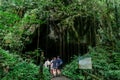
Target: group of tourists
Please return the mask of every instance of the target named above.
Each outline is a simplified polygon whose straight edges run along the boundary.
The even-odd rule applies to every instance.
[[[63,62],[61,58],[58,56],[57,57],[53,57],[52,60],[47,59],[44,64],[45,68],[48,68],[50,72],[53,76],[54,77],[62,75],[61,74],[61,70]]]

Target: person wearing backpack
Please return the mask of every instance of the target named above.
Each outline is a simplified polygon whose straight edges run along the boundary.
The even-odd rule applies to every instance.
[[[60,76],[61,74],[61,70],[63,62],[61,58],[58,56],[56,60],[57,64],[56,63],[57,67],[57,75]]]

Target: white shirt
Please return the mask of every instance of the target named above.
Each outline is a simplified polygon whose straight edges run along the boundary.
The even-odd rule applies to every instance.
[[[50,61],[47,60],[47,62],[46,60],[44,64],[45,68],[48,68],[49,64],[50,66]]]

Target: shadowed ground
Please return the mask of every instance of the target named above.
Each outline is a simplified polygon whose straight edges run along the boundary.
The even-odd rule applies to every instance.
[[[70,80],[72,79],[68,79],[68,78],[64,76],[59,76],[61,77],[57,77],[50,79],[53,80]]]

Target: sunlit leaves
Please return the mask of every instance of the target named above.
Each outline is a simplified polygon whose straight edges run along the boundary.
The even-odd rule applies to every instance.
[[[0,23],[1,29],[3,26],[3,28],[7,27],[8,28],[12,27],[16,22],[20,20],[19,16],[18,15],[7,12],[0,11]]]

